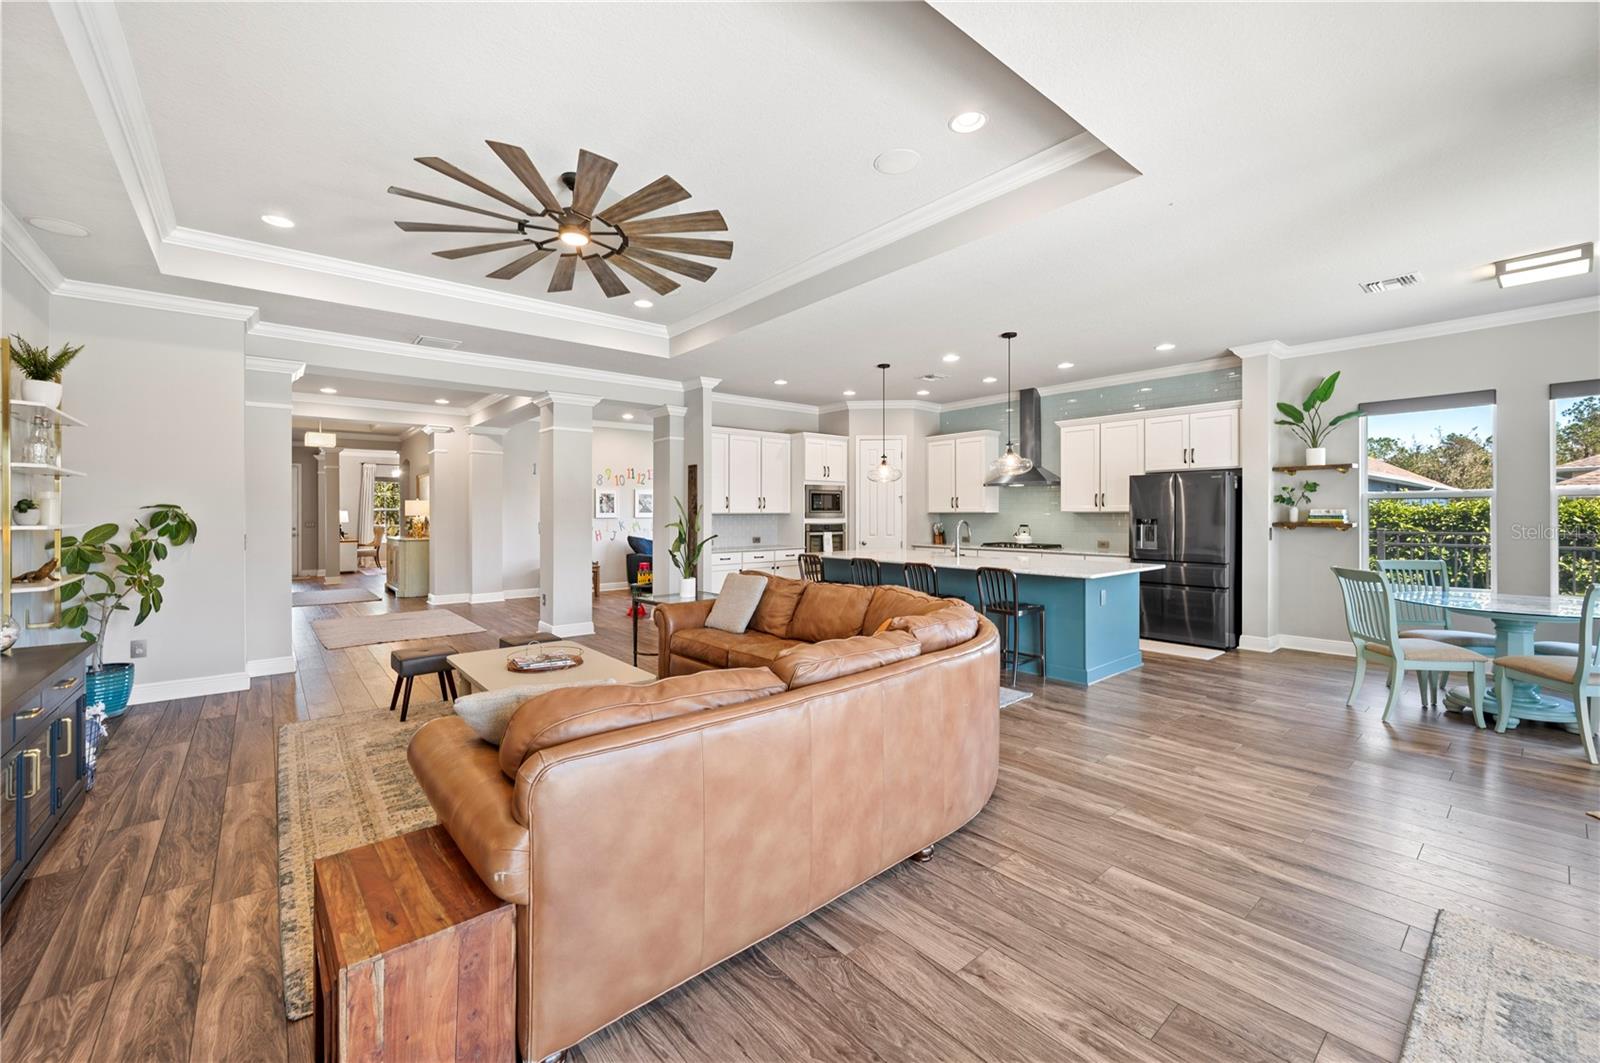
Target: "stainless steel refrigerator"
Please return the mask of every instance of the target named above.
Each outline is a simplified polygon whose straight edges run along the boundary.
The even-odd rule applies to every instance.
[[[1240,630],[1240,473],[1239,469],[1144,474],[1130,478],[1130,519],[1131,559],[1163,565],[1160,570],[1141,572],[1141,637],[1222,649],[1237,647]]]

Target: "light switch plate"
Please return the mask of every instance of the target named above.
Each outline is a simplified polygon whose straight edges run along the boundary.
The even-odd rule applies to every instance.
[[[139,639],[130,641],[129,654],[131,658],[147,658],[147,645],[146,640]]]

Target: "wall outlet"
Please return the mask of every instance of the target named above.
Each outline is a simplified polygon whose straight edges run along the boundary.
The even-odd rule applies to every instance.
[[[146,640],[139,639],[130,641],[130,658],[147,658],[147,645]]]
[[[757,545],[761,543],[762,539],[760,535],[752,536],[752,544]]]
[[[1110,550],[1110,541],[1103,539],[1096,539],[1097,549],[1104,550]]]

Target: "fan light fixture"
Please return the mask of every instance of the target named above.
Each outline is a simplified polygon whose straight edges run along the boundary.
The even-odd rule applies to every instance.
[[[880,363],[876,366],[880,371],[880,430],[883,449],[880,455],[880,462],[867,475],[875,483],[886,484],[900,480],[903,474],[900,468],[890,463],[887,457],[886,412],[886,370],[891,367],[889,363]]]
[[[1021,455],[1016,448],[1015,437],[1012,433],[1011,371],[1011,341],[1019,335],[1014,330],[1000,333],[1000,338],[1006,339],[1007,349],[1007,409],[1007,441],[1003,453],[992,462],[989,468],[989,478],[1013,477],[1030,471],[1033,467],[1033,461]]]
[[[420,157],[414,160],[503,205],[496,210],[391,185],[389,194],[472,213],[478,223],[493,218],[495,223],[479,224],[397,221],[395,225],[405,232],[502,234],[492,242],[436,251],[436,255],[451,260],[493,252],[516,252],[514,257],[486,275],[495,280],[512,280],[552,255],[555,262],[547,292],[571,291],[580,261],[607,298],[629,294],[619,269],[661,297],[680,287],[661,270],[705,282],[716,272],[715,267],[684,257],[730,259],[733,242],[678,234],[726,231],[727,225],[719,210],[644,217],[691,197],[671,176],[664,176],[603,208],[599,205],[618,164],[586,149],[579,152],[576,170],[562,175],[560,183],[571,195],[564,204],[522,147],[502,142],[486,142],[536,202],[530,203],[506,193],[439,157]]]

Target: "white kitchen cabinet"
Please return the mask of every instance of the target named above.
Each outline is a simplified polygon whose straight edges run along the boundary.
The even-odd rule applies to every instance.
[[[791,470],[791,446],[789,436],[782,434],[714,428],[712,432],[711,473],[711,512],[715,514],[786,514],[792,512]]]
[[[1192,469],[1233,467],[1238,464],[1239,409],[1234,405],[1176,410],[1144,419],[1145,470],[1150,471],[1180,471]]]
[[[938,513],[990,513],[999,511],[999,488],[983,486],[990,465],[999,454],[999,434],[991,430],[930,437],[926,445],[927,463],[928,511]]]
[[[736,550],[705,554],[704,561],[705,576],[704,591],[718,594],[727,575],[738,572],[742,566],[742,554]]]
[[[790,484],[791,440],[786,436],[762,436],[761,441],[761,481],[760,512],[768,514],[789,514],[792,507]]]
[[[800,437],[803,447],[803,478],[805,484],[842,484],[847,482],[848,458],[848,441],[841,437],[801,433]]]
[[[1128,509],[1129,477],[1144,473],[1144,422],[1136,420],[1059,423],[1061,446],[1060,471],[1060,509],[1064,512],[1124,512]]]
[[[1186,468],[1189,443],[1189,415],[1179,414],[1150,417],[1144,421],[1144,443],[1146,468],[1151,471],[1180,470]]]
[[[711,456],[710,460],[711,474],[710,511],[714,514],[726,514],[731,512],[731,488],[729,478],[729,437],[728,432],[713,430],[711,437]]]
[[[759,512],[761,496],[762,440],[758,435],[729,432],[728,437],[728,483],[729,513],[742,514]]]

